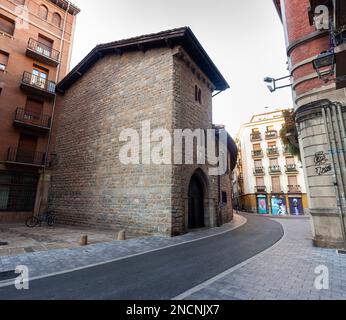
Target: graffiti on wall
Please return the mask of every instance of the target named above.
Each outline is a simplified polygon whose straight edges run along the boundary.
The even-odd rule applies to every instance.
[[[328,157],[328,156],[324,151],[320,151],[315,153],[314,162],[316,173],[320,176],[332,171],[332,165],[327,162],[329,162]]]

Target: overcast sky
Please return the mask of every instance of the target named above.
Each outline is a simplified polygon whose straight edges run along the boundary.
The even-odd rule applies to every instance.
[[[292,107],[292,102],[290,89],[284,89],[271,94],[263,81],[264,76],[280,77],[288,74],[286,63],[283,29],[274,7],[272,0],[173,0],[75,0],[71,1],[83,11],[78,15],[75,42],[71,67],[75,66],[95,45],[140,35],[188,25],[195,34],[214,62],[231,86],[229,90],[214,98],[214,117],[213,122],[217,124],[225,124],[232,135],[236,134],[241,124],[249,121],[253,114],[284,107]]]

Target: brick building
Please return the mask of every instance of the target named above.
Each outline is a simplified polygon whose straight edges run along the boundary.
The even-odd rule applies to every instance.
[[[292,78],[293,97],[295,109],[295,119],[298,131],[298,135],[310,205],[310,211],[313,221],[314,243],[319,246],[338,247],[346,247],[346,201],[345,197],[346,185],[346,166],[345,162],[346,138],[345,128],[346,108],[346,1],[342,0],[273,0],[283,24],[285,34],[289,67]]]
[[[62,79],[69,70],[75,23],[79,9],[65,0],[0,0],[0,138],[0,222],[22,221],[44,206],[44,194],[47,190],[45,181],[46,163],[50,158],[47,151],[56,99],[55,90],[56,83]]]
[[[172,236],[184,233],[190,228],[211,227],[230,221],[233,216],[231,198],[231,164],[235,165],[237,153],[233,140],[228,136],[228,155],[229,169],[224,176],[208,176],[208,165],[151,164],[147,163],[124,165],[119,159],[119,151],[124,144],[119,138],[122,130],[128,128],[141,132],[143,121],[149,121],[152,129],[163,128],[172,133],[174,129],[212,129],[212,95],[215,90],[224,91],[229,86],[188,27],[166,31],[96,46],[58,85],[58,90],[61,94],[58,99],[57,130],[56,144],[52,146],[52,151],[58,155],[52,178],[49,207],[57,213],[59,221],[70,225],[93,226],[104,228],[125,228],[131,231],[146,234],[163,234]],[[140,154],[142,161],[147,155],[143,149],[149,141],[142,138]]]

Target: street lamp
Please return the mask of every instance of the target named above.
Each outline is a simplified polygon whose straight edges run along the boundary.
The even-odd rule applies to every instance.
[[[267,86],[271,93],[275,92],[276,90],[292,86],[292,84],[281,86],[277,86],[276,84],[277,82],[291,77],[291,75],[283,77],[276,79],[275,79],[271,77],[266,77],[264,78],[264,82],[271,84]]]
[[[322,80],[326,83],[330,81],[330,77],[335,74],[334,73],[335,59],[335,53],[330,51],[325,51],[321,53],[320,53],[317,58],[312,61],[313,66],[318,75],[318,78]]]

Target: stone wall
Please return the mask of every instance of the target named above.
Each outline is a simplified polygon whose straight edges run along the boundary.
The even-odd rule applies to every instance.
[[[119,143],[120,130],[128,128],[135,129],[141,134],[142,121],[151,120],[151,131],[161,128],[168,130],[172,133],[173,129],[198,128],[208,129],[212,127],[212,86],[192,62],[189,66],[181,57],[182,48],[162,48],[147,51],[105,56],[97,63],[59,99],[58,107],[56,141],[53,145],[58,157],[58,163],[54,168],[50,196],[50,208],[56,212],[61,223],[84,226],[95,226],[103,228],[124,228],[133,232],[148,234],[178,235],[187,231],[188,190],[191,177],[199,165],[122,165],[119,159],[120,148],[126,143]],[[218,200],[218,190],[217,177],[208,177],[208,166],[200,166],[205,174],[206,194],[205,206],[208,217],[207,226],[215,226]],[[222,177],[222,190],[228,193],[228,205],[222,210],[224,224],[232,219],[231,180],[229,175]],[[195,83],[202,89],[202,105],[195,101]]]

